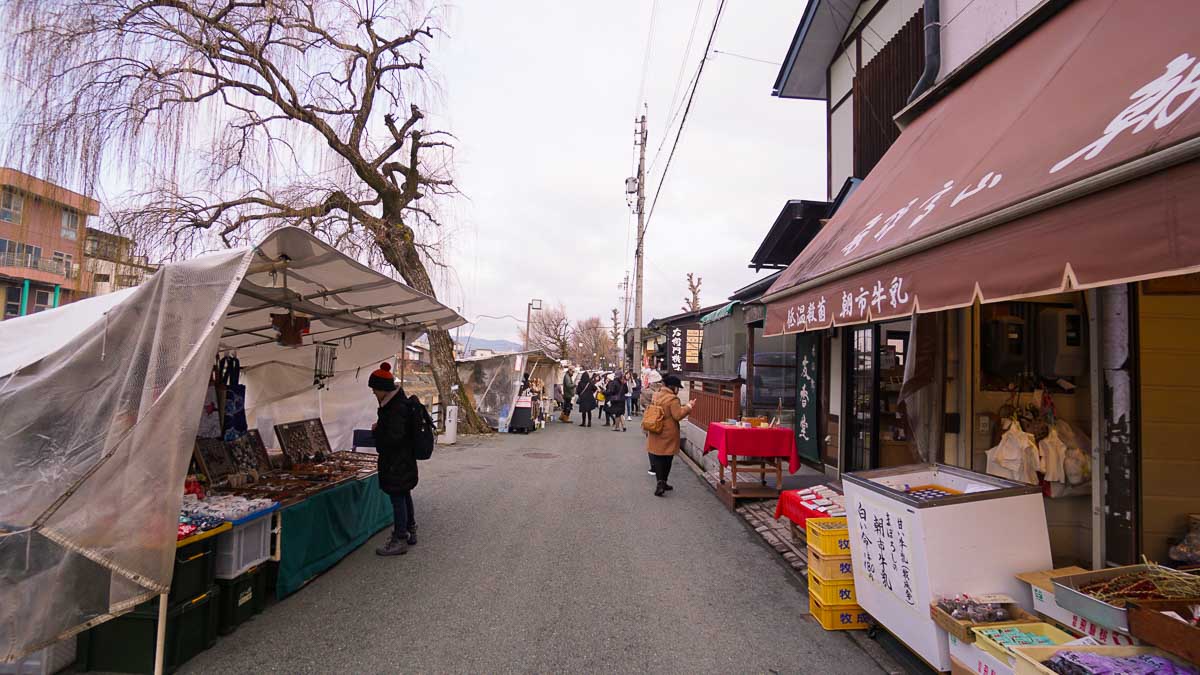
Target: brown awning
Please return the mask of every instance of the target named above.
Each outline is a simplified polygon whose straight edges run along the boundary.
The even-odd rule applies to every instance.
[[[1200,82],[1200,3],[1195,0],[1077,0],[912,123],[841,209],[768,291],[768,335],[862,322],[957,307],[1200,270]]]

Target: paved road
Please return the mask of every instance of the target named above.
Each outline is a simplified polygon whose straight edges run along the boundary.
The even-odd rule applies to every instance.
[[[422,542],[401,558],[378,558],[373,551],[387,535],[381,534],[298,593],[273,606],[185,666],[185,673],[602,672],[874,673],[880,667],[844,633],[825,633],[807,614],[807,597],[791,571],[678,459],[673,474],[674,492],[665,498],[654,498],[640,430],[620,434],[598,425],[590,429],[556,424],[528,436],[499,435],[438,451],[433,460],[422,463],[421,485],[414,494]]]

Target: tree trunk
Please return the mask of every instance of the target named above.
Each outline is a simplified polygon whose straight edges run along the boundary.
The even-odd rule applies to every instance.
[[[443,411],[453,400],[459,407],[459,432],[476,434],[491,433],[490,427],[477,413],[459,379],[455,359],[453,343],[448,332],[441,329],[430,329],[428,333],[430,345],[431,369]],[[374,231],[375,240],[386,260],[398,271],[409,286],[436,299],[436,293],[417,250],[404,236],[411,231],[403,225],[386,225],[386,232]]]

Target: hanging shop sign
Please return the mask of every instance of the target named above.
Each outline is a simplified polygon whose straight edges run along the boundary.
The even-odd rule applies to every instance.
[[[819,336],[811,333],[802,333],[797,336],[796,364],[797,368],[795,421],[794,425],[797,449],[800,456],[815,460],[820,457],[820,447],[818,429],[818,414],[820,406],[818,393],[817,378],[819,365],[818,352]]]
[[[668,361],[669,369],[673,371],[696,372],[701,370],[701,354],[703,339],[703,331],[699,323],[671,326],[667,342]]]

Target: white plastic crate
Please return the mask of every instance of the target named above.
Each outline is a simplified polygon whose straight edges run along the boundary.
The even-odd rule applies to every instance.
[[[217,537],[216,554],[216,578],[226,580],[235,579],[253,567],[267,561],[270,557],[273,515],[268,514],[249,522],[235,527]]]
[[[25,657],[13,663],[0,663],[0,675],[52,675],[64,669],[74,663],[76,655],[76,637],[71,637]]]

